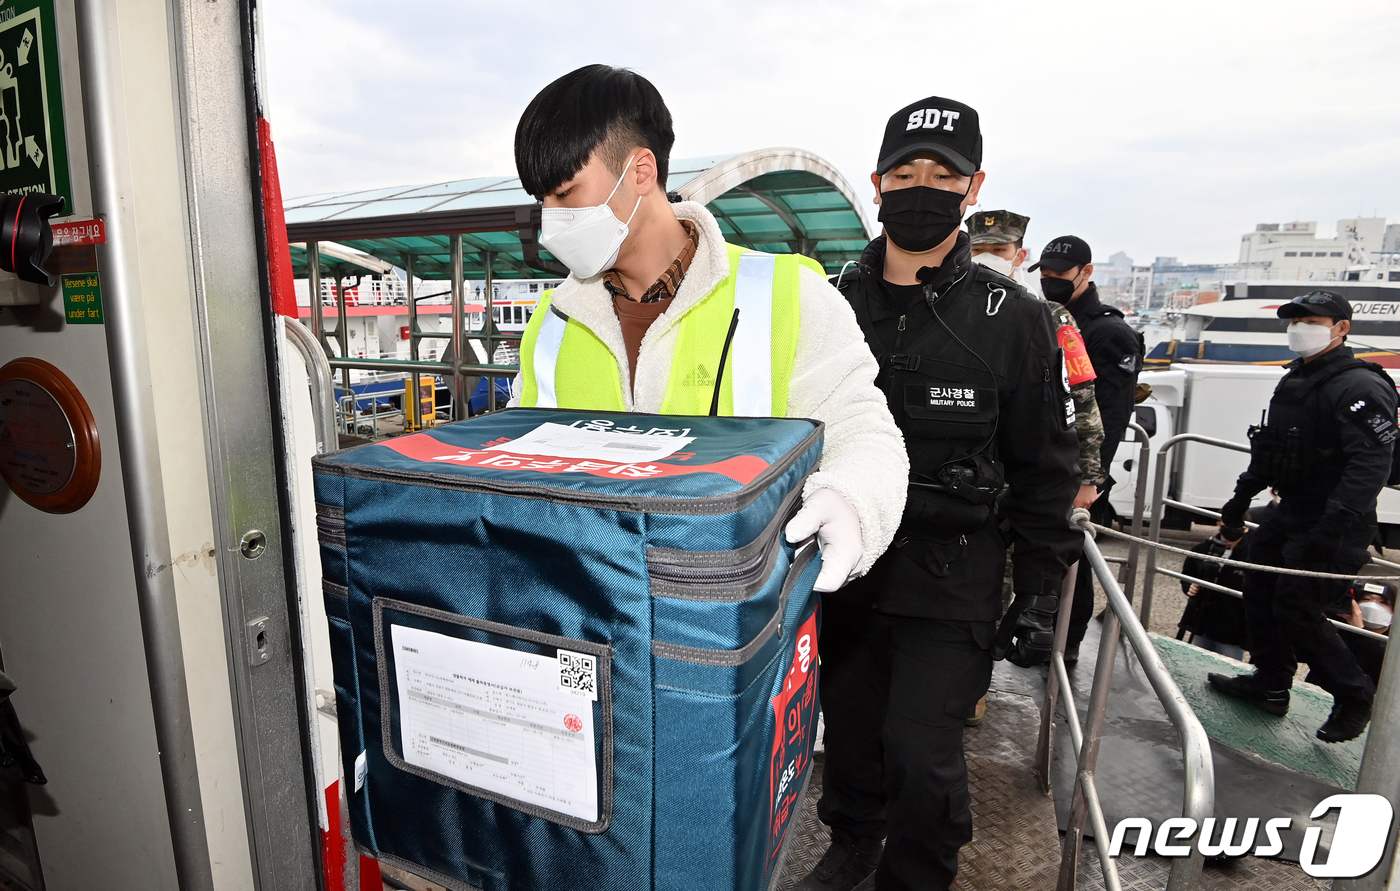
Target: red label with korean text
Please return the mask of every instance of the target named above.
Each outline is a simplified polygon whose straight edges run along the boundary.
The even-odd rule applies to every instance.
[[[448,445],[426,434],[413,434],[386,441],[380,444],[414,460],[504,470],[520,470],[544,473],[585,473],[597,476],[627,479],[656,478],[706,472],[724,475],[744,485],[748,484],[769,466],[767,461],[752,455],[739,455],[712,464],[680,465],[655,462],[627,463],[598,460],[514,454],[506,450],[464,449]]]
[[[87,220],[83,221],[56,224],[52,225],[53,241],[53,247],[92,245],[105,243],[105,228],[102,220]]]
[[[772,699],[777,725],[769,767],[770,797],[770,828],[766,874],[770,874],[782,846],[789,823],[798,806],[802,789],[801,778],[809,766],[815,729],[818,693],[817,615],[815,610],[796,633],[794,658],[778,695]]]
[[[1066,370],[1069,382],[1071,386],[1096,379],[1096,373],[1088,356],[1085,344],[1079,332],[1069,325],[1063,325],[1057,333],[1058,341],[1065,354]]]

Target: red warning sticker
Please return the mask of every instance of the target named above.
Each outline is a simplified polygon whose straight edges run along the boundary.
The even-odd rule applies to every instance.
[[[782,846],[790,820],[797,809],[802,791],[801,778],[809,766],[816,722],[818,673],[817,646],[817,616],[815,611],[797,631],[794,657],[779,694],[772,699],[777,724],[769,767],[770,801],[770,824],[767,873],[771,872]]]
[[[1058,341],[1065,354],[1066,369],[1070,385],[1072,386],[1096,379],[1096,373],[1088,356],[1085,344],[1081,335],[1073,326],[1066,324],[1057,331]]]
[[[585,473],[597,476],[626,479],[656,478],[707,472],[724,475],[746,486],[769,466],[767,461],[752,455],[738,455],[712,464],[682,465],[653,462],[628,463],[588,459],[562,458],[523,454],[519,455],[497,448],[463,449],[445,444],[431,436],[419,433],[395,438],[380,444],[414,460],[501,470],[526,471],[545,473]]]
[[[102,244],[106,242],[104,221],[94,219],[74,222],[56,223],[51,226],[53,247],[76,246]]]

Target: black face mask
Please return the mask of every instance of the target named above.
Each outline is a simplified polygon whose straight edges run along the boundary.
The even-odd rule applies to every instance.
[[[1046,300],[1060,304],[1067,304],[1071,299],[1076,286],[1073,280],[1041,276],[1041,288]]]
[[[920,253],[933,249],[949,237],[962,223],[961,204],[967,193],[959,193],[922,186],[882,192],[878,219],[884,226],[887,236],[902,250],[912,253]]]

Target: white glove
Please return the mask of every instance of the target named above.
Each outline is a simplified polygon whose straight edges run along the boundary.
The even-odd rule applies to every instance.
[[[785,532],[788,542],[796,544],[816,534],[823,564],[813,589],[819,592],[832,592],[845,585],[863,555],[862,532],[859,518],[850,503],[834,490],[823,488],[815,491],[806,499],[803,507],[786,526]]]

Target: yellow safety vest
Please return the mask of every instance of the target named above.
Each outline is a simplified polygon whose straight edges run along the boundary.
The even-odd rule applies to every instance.
[[[805,256],[765,254],[726,244],[731,272],[702,300],[688,310],[679,322],[678,339],[661,414],[704,415],[709,413],[724,343],[736,308],[740,313],[720,387],[719,414],[723,416],[785,417],[797,344],[799,320],[799,269],[803,264],[824,275],[821,266]],[[552,292],[545,292],[521,340],[522,406],[624,411],[621,361],[589,328],[552,307]]]

